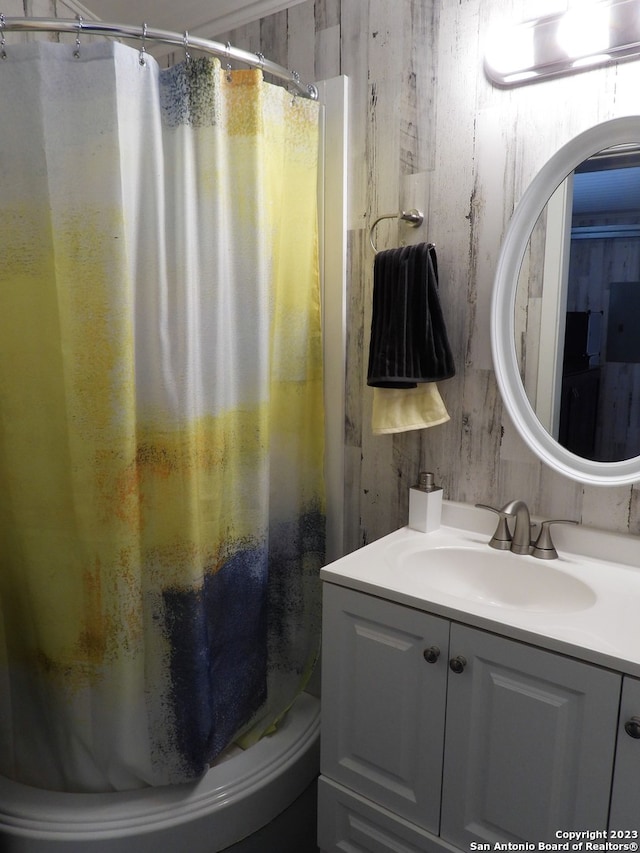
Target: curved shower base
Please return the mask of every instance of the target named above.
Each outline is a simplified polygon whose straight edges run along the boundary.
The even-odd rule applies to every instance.
[[[170,853],[187,850],[191,853],[214,853],[235,844],[267,824],[291,804],[317,776],[319,761],[319,700],[303,692],[276,732],[251,747],[216,765],[198,783],[102,794],[73,794],[40,790],[0,777],[0,849],[5,853]]]

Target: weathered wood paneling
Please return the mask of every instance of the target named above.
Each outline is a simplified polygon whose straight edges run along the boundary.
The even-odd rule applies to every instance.
[[[564,0],[335,0],[308,0],[290,10],[217,38],[265,55],[298,71],[304,79],[350,76],[350,171],[347,408],[345,430],[346,548],[351,549],[386,533],[406,521],[407,490],[422,466],[435,471],[450,499],[498,504],[516,496],[526,499],[536,515],[582,519],[583,523],[623,531],[640,532],[640,500],[632,487],[609,489],[581,486],[549,470],[535,458],[515,432],[497,393],[489,349],[489,302],[501,241],[515,205],[538,170],[561,145],[583,130],[608,118],[638,112],[637,62],[507,91],[491,87],[482,70],[482,50],[492,25],[558,10]],[[376,233],[381,246],[428,239],[436,244],[441,274],[441,297],[458,369],[457,377],[440,384],[452,420],[443,426],[396,436],[372,437],[370,427],[371,392],[365,385],[371,302],[373,256],[368,246],[368,226],[378,214],[415,206],[426,210],[425,226],[417,230],[384,222]],[[19,0],[7,0],[6,14],[18,14]]]
[[[406,520],[408,488],[422,466],[434,470],[451,499],[497,503],[516,497],[525,497],[536,514],[579,518],[586,523],[619,530],[640,528],[638,503],[631,488],[607,489],[580,486],[543,467],[515,432],[499,398],[492,368],[489,343],[489,306],[501,241],[515,205],[537,171],[562,144],[589,126],[613,116],[638,111],[633,65],[597,71],[510,91],[494,89],[482,71],[482,52],[489,28],[505,19],[522,19],[558,9],[558,0],[532,10],[529,0],[324,0],[310,1],[289,11],[287,48],[291,58],[315,57],[315,75],[326,77],[344,73],[350,77],[350,209],[346,455],[347,545],[349,549],[385,534]],[[375,237],[381,247],[422,240],[435,242],[440,266],[441,298],[458,369],[456,377],[441,384],[441,391],[452,420],[441,427],[395,436],[372,436],[370,428],[371,394],[365,383],[371,304],[373,256],[368,247],[368,227],[376,215],[415,206],[426,210],[425,225],[415,231],[393,222],[380,224]],[[273,30],[265,27],[277,61],[294,66],[273,42]],[[313,11],[315,27],[307,25]]]

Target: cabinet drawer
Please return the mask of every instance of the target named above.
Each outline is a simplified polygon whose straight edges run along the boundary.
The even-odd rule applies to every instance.
[[[324,591],[321,773],[377,802],[382,806],[436,834],[439,826],[449,630],[448,621],[413,609],[325,583]]]
[[[363,797],[321,776],[318,782],[318,845],[322,853],[343,853],[347,850],[362,853],[432,853],[454,850],[449,845],[445,845],[427,832],[396,816]]]

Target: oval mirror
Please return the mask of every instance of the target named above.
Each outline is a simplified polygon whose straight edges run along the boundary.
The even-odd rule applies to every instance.
[[[612,119],[581,134],[558,151],[533,180],[516,209],[505,236],[498,263],[491,311],[491,335],[494,366],[503,402],[520,434],[539,458],[559,472],[581,482],[614,486],[640,480],[640,219],[640,116]]]

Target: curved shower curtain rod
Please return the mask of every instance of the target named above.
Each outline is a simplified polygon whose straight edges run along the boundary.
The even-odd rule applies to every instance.
[[[237,61],[262,70],[279,79],[286,81],[299,95],[314,100],[318,100],[318,89],[312,84],[301,83],[298,73],[287,69],[267,59],[261,53],[257,54],[207,39],[189,36],[188,32],[180,33],[165,30],[149,28],[146,23],[138,27],[123,24],[100,21],[87,21],[80,16],[75,19],[55,19],[6,17],[0,13],[0,43],[5,32],[16,31],[49,32],[72,33],[78,39],[83,33],[108,37],[121,37],[142,40],[143,46],[146,39],[181,46],[187,51],[191,48],[228,59]]]

